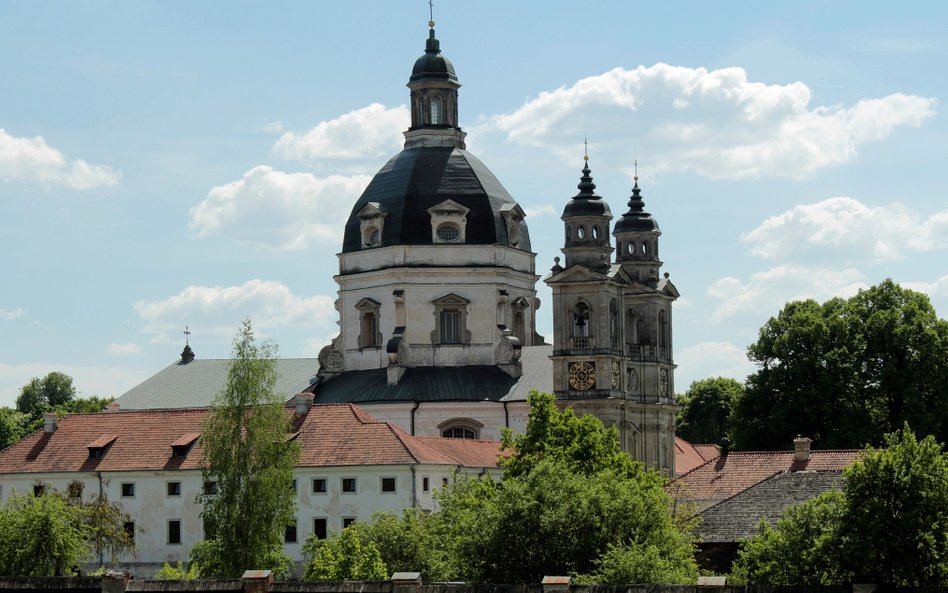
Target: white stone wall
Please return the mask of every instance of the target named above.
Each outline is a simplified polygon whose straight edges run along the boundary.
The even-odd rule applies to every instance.
[[[510,427],[516,434],[525,430],[530,405],[525,401],[508,402],[505,411],[503,402],[473,401],[470,402],[428,402],[420,403],[414,413],[414,435],[425,437],[441,437],[441,428],[455,420],[462,424],[464,420],[469,420],[481,425],[478,436],[482,440],[501,440],[501,428]],[[364,404],[361,408],[378,420],[389,422],[398,426],[407,432],[412,433],[412,414],[413,402],[393,404]]]

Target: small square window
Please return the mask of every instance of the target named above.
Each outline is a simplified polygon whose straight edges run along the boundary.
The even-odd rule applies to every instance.
[[[203,485],[203,491],[205,495],[216,495],[218,492],[217,481],[205,481]]]
[[[292,488],[294,493],[296,493],[298,492],[298,488],[297,481],[298,480],[294,479],[292,481]]]
[[[327,478],[314,478],[312,481],[312,492],[321,494],[327,492]]]
[[[167,483],[167,496],[181,496],[181,482],[177,481],[172,481]]]
[[[342,522],[342,528],[344,529],[356,522],[356,518],[354,517],[343,517]]]
[[[327,518],[314,518],[314,530],[313,532],[316,538],[322,540],[327,539]]]
[[[135,483],[121,483],[121,497],[135,497]]]
[[[132,521],[127,521],[123,523],[123,528],[126,534],[130,541],[134,544],[135,540],[135,523]]]
[[[382,477],[381,480],[381,493],[396,493],[396,479],[393,477]]]
[[[429,477],[425,476],[422,481],[422,488],[423,492],[429,492],[430,490],[430,481]]]
[[[443,477],[445,478],[442,478],[442,487],[447,487],[449,483],[449,479],[447,477]]]
[[[181,520],[177,519],[168,520],[168,525],[167,540],[168,544],[181,544]]]
[[[287,525],[285,529],[284,540],[285,543],[297,543],[298,539],[297,530],[297,525],[294,521],[294,523]]]
[[[356,478],[342,478],[342,493],[355,493],[357,490],[357,482]]]
[[[46,491],[46,484],[35,484],[33,487],[33,495],[38,497],[44,495]]]

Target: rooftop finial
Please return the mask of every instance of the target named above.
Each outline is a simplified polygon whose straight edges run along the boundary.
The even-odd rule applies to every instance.
[[[185,335],[186,339],[186,346],[189,345],[189,337],[191,334],[190,330],[189,332],[189,327],[190,326],[186,325],[186,328],[183,333]]]
[[[584,161],[588,161],[589,160],[588,153],[588,142],[586,138],[584,138]]]
[[[637,182],[639,178],[638,176],[637,169],[638,165],[637,164],[637,159],[634,159],[634,181],[636,181]]]
[[[433,0],[429,0],[429,9],[430,19],[428,24],[429,28],[433,29],[435,25],[435,21],[433,19]]]

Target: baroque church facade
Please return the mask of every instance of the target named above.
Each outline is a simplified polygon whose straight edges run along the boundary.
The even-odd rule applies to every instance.
[[[552,289],[553,331],[552,346],[536,333],[537,299],[535,258],[523,209],[483,163],[465,149],[465,134],[458,125],[458,77],[452,64],[441,52],[432,21],[424,54],[416,60],[409,80],[411,127],[405,132],[405,148],[380,169],[356,203],[346,224],[337,277],[340,333],[319,354],[319,371],[313,389],[316,403],[356,403],[373,415],[420,436],[497,439],[501,428],[523,429],[528,414],[527,395],[531,389],[554,392],[560,405],[594,415],[618,429],[623,450],[669,475],[674,472],[674,364],[672,356],[672,304],[679,295],[659,260],[659,225],[645,209],[637,179],[626,212],[613,224],[609,205],[596,193],[587,158],[577,192],[563,210],[563,256],[543,279]]]

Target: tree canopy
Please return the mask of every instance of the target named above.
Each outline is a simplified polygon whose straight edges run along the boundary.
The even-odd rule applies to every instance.
[[[256,344],[249,318],[243,324],[235,339],[226,386],[216,397],[202,427],[202,471],[205,481],[216,482],[216,494],[206,493],[203,498],[203,519],[207,539],[200,542],[192,549],[191,560],[197,564],[202,577],[237,578],[249,567],[272,569],[279,574],[286,574],[290,561],[283,551],[283,534],[295,511],[295,494],[293,486],[293,470],[300,455],[298,443],[288,440],[291,419],[278,395],[273,391],[277,377],[274,364],[275,346],[267,342]]]
[[[863,582],[902,587],[944,587],[948,584],[948,524],[948,456],[931,434],[920,441],[906,425],[902,430],[885,437],[886,448],[866,451],[865,457],[845,470],[843,492],[829,493],[787,511],[774,529],[764,524],[760,535],[745,543],[734,568],[735,580],[758,584],[821,584]]]
[[[52,371],[42,378],[35,377],[28,383],[21,388],[21,392],[16,401],[17,410],[32,417],[39,417],[49,408],[62,405],[73,399],[76,393],[72,377],[57,371]]]
[[[811,300],[790,302],[761,328],[757,341],[749,347],[748,355],[760,368],[748,378],[744,395],[738,399],[732,419],[732,440],[739,449],[789,449],[793,438],[800,434],[813,438],[820,448],[855,448],[883,443],[883,436],[906,423],[921,434],[933,434],[943,443],[948,436],[948,322],[938,318],[927,296],[887,280],[848,299],[835,298],[821,304]]]
[[[677,418],[676,434],[687,441],[694,443],[719,443],[728,433],[730,415],[735,404],[743,396],[744,388],[742,383],[732,378],[716,377],[693,381],[687,392],[678,396],[677,401],[680,407]]]

